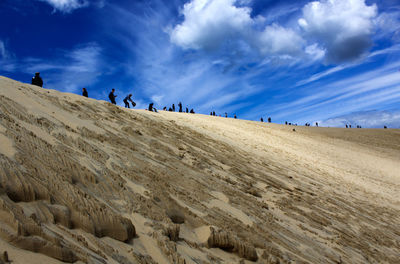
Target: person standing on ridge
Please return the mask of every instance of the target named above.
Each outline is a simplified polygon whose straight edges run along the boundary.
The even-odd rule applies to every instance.
[[[271,123],[271,117],[268,117],[268,123]]]
[[[262,117],[261,116],[260,120],[262,123],[264,121]]]
[[[116,105],[116,103],[115,99],[117,96],[118,95],[114,95],[115,89],[113,88],[109,95],[109,98],[112,104]]]
[[[131,108],[130,107],[128,100],[129,101],[132,103],[132,107],[135,107],[136,105],[136,103],[134,101],[133,102],[131,98],[132,94],[129,94],[129,95],[125,97],[123,101],[125,103],[125,107],[127,108]]]
[[[176,105],[172,104],[172,111],[175,112],[175,106]]]
[[[82,88],[82,96],[87,97],[88,97],[88,93],[86,89],[87,88]]]
[[[182,112],[182,104],[180,101],[179,104],[178,102],[179,112]]]
[[[41,87],[43,87],[43,81],[41,77],[40,78],[40,73],[38,72],[36,72],[34,77],[32,79],[31,84],[34,85]]]

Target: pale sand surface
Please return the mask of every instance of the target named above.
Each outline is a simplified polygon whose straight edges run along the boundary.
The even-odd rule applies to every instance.
[[[36,87],[0,77],[0,255],[6,250],[13,263],[58,263],[62,261],[80,263],[237,263],[361,263],[400,263],[400,129],[356,129],[301,127],[286,126],[204,115],[124,109],[105,102]]]

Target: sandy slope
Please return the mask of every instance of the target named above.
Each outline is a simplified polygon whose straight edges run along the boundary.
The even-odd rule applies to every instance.
[[[400,263],[400,130],[322,128],[306,127],[293,127],[208,116],[165,112],[156,113],[124,109],[105,102],[36,87],[0,77],[0,251],[6,250],[13,263],[57,263],[61,261],[81,263],[237,263],[241,261],[263,263]]]

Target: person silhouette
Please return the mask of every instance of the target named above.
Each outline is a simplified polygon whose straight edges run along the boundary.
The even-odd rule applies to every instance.
[[[88,97],[88,93],[86,89],[87,88],[82,88],[82,96],[87,97]]]
[[[111,92],[109,94],[109,98],[111,102],[111,103],[116,105],[115,97],[116,99],[117,95],[114,94],[115,90],[114,87]]]
[[[133,94],[130,94],[124,98],[123,101],[125,103],[125,107],[127,108],[131,108],[130,107],[128,100],[129,101],[132,103],[132,107],[136,106],[136,103],[131,99],[132,95]]]
[[[179,112],[182,112],[182,104],[180,101],[179,104],[178,102]]]
[[[38,72],[36,72],[34,77],[32,79],[31,84],[34,85],[41,87],[43,87],[43,81],[41,77],[40,78],[40,73]]]

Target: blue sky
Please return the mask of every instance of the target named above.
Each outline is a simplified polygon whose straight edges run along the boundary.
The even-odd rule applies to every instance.
[[[80,93],[83,86],[88,89],[90,97],[106,100],[111,88],[115,88],[119,105],[128,93],[132,93],[139,108],[145,108],[151,101],[159,108],[180,102],[199,113],[209,114],[212,110],[220,114],[236,115],[240,118],[254,120],[271,116],[274,122],[282,123],[286,121],[301,124],[318,121],[326,126],[342,126],[346,123],[359,124],[365,127],[381,127],[385,125],[400,128],[400,3],[396,0],[338,0],[302,1],[234,0],[152,0],[144,1],[122,0],[1,0],[0,5],[0,74],[24,82],[29,82],[35,71],[41,72],[45,87],[66,92]]]

